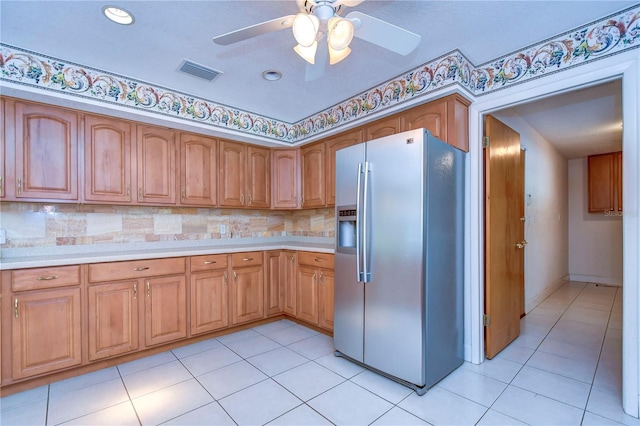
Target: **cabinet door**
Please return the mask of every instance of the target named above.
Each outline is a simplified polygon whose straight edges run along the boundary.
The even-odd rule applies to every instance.
[[[85,119],[84,132],[85,161],[84,166],[85,184],[84,189],[84,199],[88,201],[127,204],[131,202],[131,190],[132,186],[131,141],[131,125],[127,121],[87,115]]]
[[[16,189],[15,194],[17,199],[43,199],[78,200],[78,179],[77,175],[78,161],[77,147],[78,137],[78,119],[76,114],[59,108],[52,108],[35,104],[15,103],[15,167]]]
[[[329,330],[333,330],[334,320],[334,273],[332,270],[322,269],[319,271],[318,300],[319,304],[318,311],[318,324],[319,326]]]
[[[324,175],[325,171],[325,153],[324,144],[321,143],[301,148],[301,158],[302,196],[302,208],[320,207],[324,207],[326,202],[325,199],[326,195],[325,190],[325,179]]]
[[[326,159],[326,170],[325,174],[326,184],[326,201],[328,206],[332,206],[335,205],[335,169],[336,151],[343,148],[363,142],[363,131],[359,129],[351,132],[344,133],[337,137],[325,141]]]
[[[225,141],[219,141],[219,188],[218,205],[226,207],[240,207],[244,206],[245,196],[244,192],[246,185],[245,179],[246,175],[245,167],[246,161],[246,147],[241,144]]]
[[[407,111],[402,115],[402,131],[424,128],[430,131],[433,136],[447,142],[447,101],[436,101],[422,105]]]
[[[138,281],[132,281],[89,286],[88,291],[89,306],[88,311],[89,360],[92,361],[138,350],[139,339]]]
[[[284,287],[284,292],[283,309],[285,313],[295,316],[297,314],[296,307],[296,296],[297,264],[297,259],[296,252],[285,251],[283,255],[284,259],[283,264],[281,281]]]
[[[367,140],[371,140],[395,134],[401,132],[401,125],[399,116],[392,116],[374,122],[366,126]]]
[[[81,329],[80,288],[73,288],[15,294],[13,302],[14,310],[12,329],[12,379],[18,379],[50,372],[81,364]]]
[[[189,134],[182,133],[180,137],[180,189],[181,193],[180,200],[180,204],[188,205],[215,206],[217,201],[217,143],[215,139]]]
[[[298,265],[297,284],[297,301],[296,305],[297,311],[296,317],[313,324],[318,324],[318,285],[319,273],[317,268],[313,268],[302,265]]]
[[[171,130],[139,125],[137,131],[137,167],[138,203],[153,204],[176,204],[176,148],[175,133]]]
[[[233,285],[231,293],[231,311],[232,325],[234,325],[263,318],[264,314],[263,288],[264,284],[263,271],[263,266],[252,266],[250,267],[234,269],[232,272],[233,276]]]
[[[277,208],[295,209],[299,207],[298,203],[299,191],[299,152],[296,148],[286,150],[274,150],[272,153],[272,196],[271,208]]]
[[[203,333],[227,327],[228,325],[228,270],[213,270],[215,271],[197,273],[191,274],[191,335]]]
[[[265,286],[265,304],[264,302],[266,316],[281,314],[282,310],[284,295],[284,288],[282,284],[283,272],[282,267],[284,256],[282,252],[278,251],[270,251],[266,253],[267,261],[267,278]]]
[[[615,192],[614,181],[615,177],[614,168],[614,154],[604,154],[600,155],[588,156],[588,212],[601,212],[614,210],[614,198]]]
[[[270,150],[265,148],[261,148],[250,146],[247,150],[247,158],[248,162],[247,171],[247,187],[248,199],[246,202],[246,206],[257,208],[266,208],[270,207],[271,195],[270,154]]]
[[[186,337],[186,280],[184,276],[170,276],[168,277],[151,278],[144,280],[146,293],[145,300],[145,342],[147,346],[168,342]]]

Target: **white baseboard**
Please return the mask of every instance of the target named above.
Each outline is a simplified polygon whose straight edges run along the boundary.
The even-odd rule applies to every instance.
[[[570,276],[567,275],[557,280],[542,291],[533,297],[525,301],[525,313],[528,313],[540,303],[543,301],[560,287],[570,280]]]
[[[599,284],[615,286],[621,287],[622,283],[621,279],[617,278],[605,277],[585,275],[571,274],[570,273],[569,278],[570,281],[578,281]]]

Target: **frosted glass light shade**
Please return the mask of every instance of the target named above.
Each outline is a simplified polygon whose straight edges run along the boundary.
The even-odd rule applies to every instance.
[[[340,50],[336,50],[331,47],[329,44],[328,49],[329,49],[330,65],[333,65],[341,61],[347,57],[351,52],[351,49],[348,47],[343,48],[345,49]]]
[[[294,47],[294,51],[304,59],[311,64],[315,64],[315,56],[317,49],[318,44],[316,40],[309,46],[303,46],[299,44]]]
[[[316,41],[316,37],[319,25],[319,21],[316,16],[303,13],[298,13],[294,19],[292,28],[294,36],[299,45],[305,47],[309,47]]]
[[[338,17],[334,17],[329,20],[328,27],[328,42],[330,47],[337,51],[341,51],[348,47],[354,36],[354,28],[352,22],[346,19]]]

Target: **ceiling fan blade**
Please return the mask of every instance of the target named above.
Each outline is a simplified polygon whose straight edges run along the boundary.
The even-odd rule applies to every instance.
[[[318,47],[315,58],[314,65],[307,62],[305,72],[305,81],[311,81],[319,79],[324,73],[326,67],[328,63],[329,59],[328,47],[326,43],[326,39],[324,43],[319,41]]]
[[[363,2],[365,0],[338,0],[332,5],[336,6],[343,5],[349,7],[353,7],[357,6]]]
[[[421,40],[421,36],[397,26],[357,11],[348,13],[345,18],[351,20],[354,24],[355,31],[354,36],[392,51],[401,55],[407,55],[415,49]]]
[[[289,28],[292,26],[295,15],[288,15],[268,21],[220,35],[213,38],[214,43],[221,45],[228,45],[264,34],[271,32],[278,31],[282,29]]]

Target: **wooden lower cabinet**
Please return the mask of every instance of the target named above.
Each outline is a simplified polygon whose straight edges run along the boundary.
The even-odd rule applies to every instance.
[[[227,327],[229,323],[228,318],[228,270],[216,270],[191,274],[191,322],[190,329],[191,335],[195,335]]]
[[[184,275],[177,276],[150,278],[145,281],[145,345],[150,346],[168,342],[187,337],[186,304],[186,280]]]
[[[36,291],[14,294],[12,303],[14,308],[12,326],[11,346],[12,362],[12,378],[16,380],[51,372],[81,364],[81,305],[80,288],[66,288],[62,289]]]
[[[284,288],[281,283],[283,276],[283,269],[284,254],[280,251],[269,251],[265,253],[266,265],[266,277],[264,293],[264,309],[266,317],[280,314],[283,310],[284,294]]]
[[[296,306],[297,310],[296,317],[300,319],[314,324],[318,323],[318,269],[304,265],[299,265],[297,273]]]
[[[124,282],[92,285],[88,289],[88,299],[89,303],[88,310],[88,359],[93,361],[137,350],[139,346],[138,284],[136,280]]]
[[[294,251],[283,251],[283,261],[281,279],[281,285],[283,288],[283,309],[284,313],[294,316],[297,314],[296,305],[296,291],[297,269],[297,253]]]
[[[334,271],[329,269],[321,269],[320,271],[318,289],[318,324],[319,326],[329,330],[333,330],[334,320]]]
[[[298,256],[296,317],[300,319],[329,330],[333,330],[333,325],[334,261],[334,256],[326,253],[299,252]]]
[[[232,285],[230,291],[230,301],[231,325],[236,325],[264,318],[264,279],[263,256],[263,252],[248,252],[246,253],[234,253],[231,257],[231,265]]]

